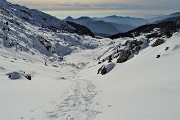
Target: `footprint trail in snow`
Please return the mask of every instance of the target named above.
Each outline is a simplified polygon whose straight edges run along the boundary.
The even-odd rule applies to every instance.
[[[97,114],[102,113],[98,110],[100,110],[100,106],[98,102],[97,104],[94,99],[95,99],[95,97],[98,93],[98,92],[95,85],[92,82],[84,80],[76,80],[74,84],[71,89],[67,90],[62,96],[59,100],[59,103],[53,104],[56,106],[50,111],[45,112],[45,117],[51,119],[71,120],[93,120],[96,116]]]

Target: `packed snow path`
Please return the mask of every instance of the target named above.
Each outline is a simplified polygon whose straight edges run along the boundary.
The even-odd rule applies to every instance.
[[[97,91],[95,86],[92,82],[85,80],[76,80],[72,82],[74,82],[74,85],[62,95],[62,96],[58,101],[60,102],[53,105],[54,107],[51,111],[47,111],[46,114],[47,117],[52,119],[56,119],[59,118],[63,120],[93,120],[95,117],[99,112],[97,109],[97,108],[99,104],[94,101],[94,97],[97,95],[98,91]]]

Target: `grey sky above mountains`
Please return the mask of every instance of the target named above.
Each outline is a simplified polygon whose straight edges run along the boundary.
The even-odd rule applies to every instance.
[[[34,8],[42,10],[180,10],[179,4],[180,6],[180,0],[37,0],[6,0],[13,3],[19,4],[32,8]]]

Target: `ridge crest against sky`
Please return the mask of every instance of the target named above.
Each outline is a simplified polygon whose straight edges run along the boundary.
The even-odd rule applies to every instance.
[[[180,9],[179,4],[180,6],[180,0],[7,0],[7,1],[18,4],[26,6],[32,8],[34,8],[42,10],[175,10],[179,11]]]

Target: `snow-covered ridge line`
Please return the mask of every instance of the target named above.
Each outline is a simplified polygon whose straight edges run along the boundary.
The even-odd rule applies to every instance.
[[[3,1],[2,0],[0,5],[1,11],[1,13],[6,15],[15,16],[20,19],[21,19],[25,22],[27,22],[34,25],[41,27],[46,27],[52,29],[65,30],[71,32],[75,31],[74,30],[74,28],[69,25],[65,22],[60,20],[57,18],[47,14],[35,9],[30,9],[23,6],[18,5],[16,4],[12,4],[4,0]]]

